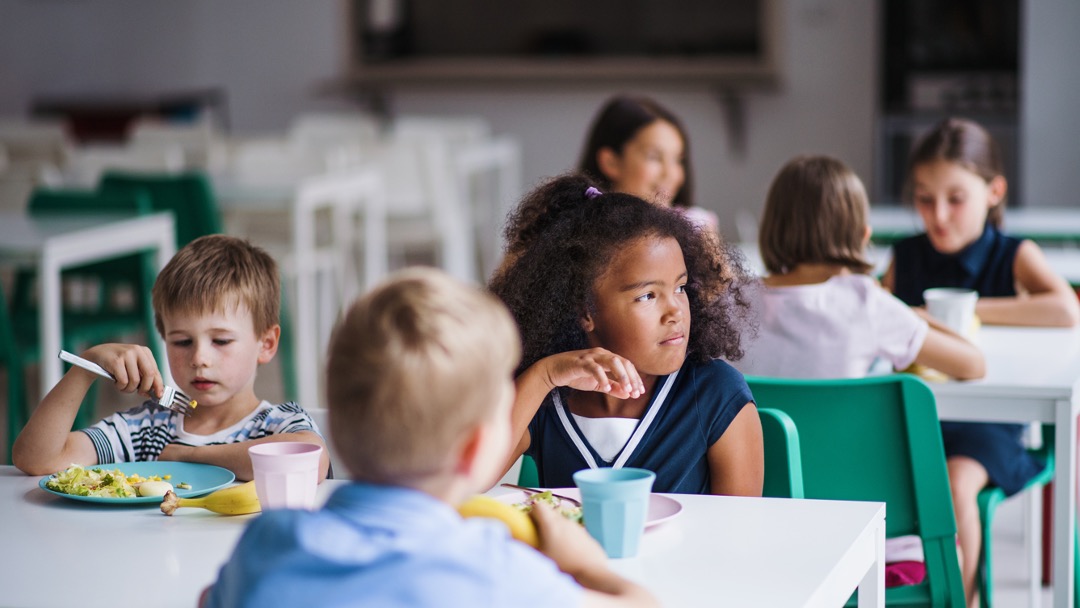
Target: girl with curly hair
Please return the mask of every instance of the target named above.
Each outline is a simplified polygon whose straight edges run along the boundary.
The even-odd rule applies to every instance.
[[[627,194],[599,192],[584,176],[570,175],[555,179],[529,194],[508,221],[508,260],[489,287],[506,303],[522,331],[523,357],[517,373],[512,433],[518,440],[511,462],[524,452],[535,458],[542,487],[572,486],[572,473],[587,467],[640,467],[656,472],[654,491],[759,496],[762,490],[763,452],[760,422],[743,376],[718,357],[736,359],[741,355],[740,336],[749,307],[740,289],[745,276],[739,257],[679,213]]]

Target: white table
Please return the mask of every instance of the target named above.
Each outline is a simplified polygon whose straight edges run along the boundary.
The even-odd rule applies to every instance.
[[[60,380],[63,372],[61,361],[55,356],[61,348],[62,325],[61,274],[63,269],[149,250],[154,250],[158,270],[175,254],[175,238],[174,219],[170,212],[135,217],[128,215],[52,215],[30,216],[21,212],[0,211],[0,262],[37,266],[40,302],[41,387],[42,395]],[[150,340],[161,341],[156,332],[151,332]],[[167,365],[162,368],[169,380]]]
[[[611,561],[613,569],[653,590],[668,607],[724,606],[840,607],[858,585],[860,606],[884,606],[884,503],[758,499],[677,495],[685,510],[676,518],[646,533],[638,558]],[[98,506],[56,497],[37,488],[38,478],[24,476],[12,467],[0,467],[0,534],[4,568],[0,568],[1,602],[25,607],[73,604],[74,597],[54,595],[64,587],[57,582],[76,575],[83,582],[77,603],[83,606],[194,606],[200,591],[214,580],[251,516],[223,517],[198,509],[182,509],[169,518],[154,508]],[[321,500],[343,481],[330,480],[320,486]],[[142,593],[156,591],[151,602]]]
[[[1027,207],[1012,209],[1007,207],[1003,227],[1008,234],[1035,240],[1080,241],[1080,208],[1039,208]],[[909,206],[892,207],[879,205],[871,207],[870,222],[876,237],[882,237],[886,240],[894,240],[924,231],[922,222],[917,212]]]
[[[1054,588],[1054,607],[1073,608],[1073,546],[1076,505],[1077,418],[1080,413],[1080,329],[1029,328],[984,326],[976,339],[987,360],[987,376],[977,381],[928,383],[936,396],[939,418],[951,420],[1049,423],[1055,425],[1055,458],[1056,468],[1053,511],[1054,543],[1052,561]]]

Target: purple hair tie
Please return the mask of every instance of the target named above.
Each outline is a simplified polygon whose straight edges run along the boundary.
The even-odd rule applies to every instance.
[[[584,192],[585,196],[589,199],[593,199],[603,194],[601,191],[594,187],[590,187]]]

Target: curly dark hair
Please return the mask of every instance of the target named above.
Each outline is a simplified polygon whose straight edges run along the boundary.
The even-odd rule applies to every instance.
[[[506,228],[507,262],[489,283],[490,290],[503,300],[515,318],[523,339],[523,358],[516,373],[520,373],[540,359],[556,353],[589,348],[587,337],[579,322],[584,313],[594,310],[594,286],[615,256],[630,241],[645,237],[673,238],[680,244],[688,274],[687,291],[692,322],[687,352],[688,359],[701,362],[720,357],[735,361],[743,355],[740,338],[750,316],[750,305],[743,288],[750,282],[741,253],[687,220],[680,211],[653,205],[629,194],[605,193],[590,199],[584,194],[593,182],[579,173],[554,178],[527,195],[508,219]]]

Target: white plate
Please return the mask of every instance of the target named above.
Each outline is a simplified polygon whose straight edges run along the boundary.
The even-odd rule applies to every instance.
[[[683,508],[680,502],[673,498],[658,494],[651,494],[645,526],[648,529],[670,520],[678,515]],[[523,502],[528,494],[520,491],[513,491],[495,497],[499,500],[511,504]],[[580,501],[580,490],[576,488],[551,488],[553,493],[563,495]]]

